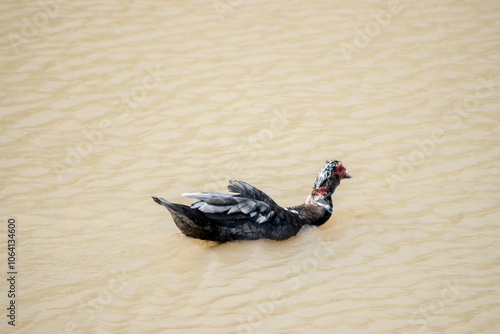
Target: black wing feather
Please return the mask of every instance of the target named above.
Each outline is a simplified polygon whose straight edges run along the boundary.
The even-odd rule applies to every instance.
[[[182,196],[197,199],[198,201],[192,204],[191,208],[200,210],[207,218],[222,226],[233,227],[248,222],[259,224],[270,223],[276,224],[285,223],[289,223],[289,212],[278,206],[268,195],[243,181],[235,181],[231,180],[228,189],[235,194],[228,194],[216,192],[194,193],[190,193],[182,194]]]
[[[269,196],[260,190],[247,183],[243,181],[237,180],[229,180],[228,190],[233,193],[239,194],[244,197],[253,199],[261,201],[266,203],[270,205],[277,205],[275,201]]]

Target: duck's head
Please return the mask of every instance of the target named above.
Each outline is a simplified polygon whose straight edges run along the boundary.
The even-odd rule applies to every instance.
[[[346,168],[343,166],[341,161],[332,160],[328,161],[327,160],[325,165],[318,174],[314,184],[313,194],[314,193],[317,195],[325,195],[329,196],[334,193],[335,189],[339,185],[341,180],[347,178],[351,178],[351,176],[346,172]]]

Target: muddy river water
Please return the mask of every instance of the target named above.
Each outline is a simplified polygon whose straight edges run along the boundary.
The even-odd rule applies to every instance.
[[[7,0],[1,2],[0,127],[1,237],[0,332],[9,333],[500,333],[500,1],[371,1],[367,0],[261,1],[234,0],[158,1],[43,0],[39,2]],[[228,179],[244,180],[262,189],[284,207],[303,203],[324,160],[340,159],[355,178],[344,180],[334,195],[334,215],[324,226],[304,229],[295,237],[281,242],[266,240],[220,244],[187,238],[177,229],[167,211],[152,201],[151,194],[184,204],[192,203],[181,192],[226,191]]]

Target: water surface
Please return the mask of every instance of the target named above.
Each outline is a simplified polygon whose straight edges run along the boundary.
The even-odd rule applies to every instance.
[[[2,220],[15,217],[18,227],[18,308],[16,328],[6,325],[7,283],[1,280],[2,332],[37,333],[296,333],[498,333],[500,329],[500,167],[500,3],[496,1],[397,1],[392,4],[374,1],[135,1],[72,1],[22,2],[10,0],[1,2],[1,117],[0,148]],[[343,181],[334,196],[334,216],[322,227],[305,229],[297,236],[281,243],[267,240],[218,244],[186,238],[176,227],[167,211],[150,200],[151,194],[188,205],[181,192],[225,191],[229,179],[243,179],[271,195],[281,206],[303,203],[321,166],[329,159],[341,159],[354,179]],[[6,273],[7,252],[1,251],[2,267]],[[4,251],[7,238],[6,227],[1,229]]]

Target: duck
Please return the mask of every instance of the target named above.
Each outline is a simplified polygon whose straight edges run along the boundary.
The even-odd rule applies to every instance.
[[[170,213],[174,222],[183,234],[192,238],[221,242],[240,240],[270,239],[279,241],[288,239],[296,235],[306,225],[321,226],[330,219],[333,209],[332,196],[342,179],[351,178],[341,161],[335,160],[329,160],[319,172],[314,182],[313,189],[303,204],[290,207],[281,207],[269,196],[262,191],[244,181],[234,180],[229,181],[228,189],[231,194],[218,192],[186,193],[182,194],[183,197],[191,198],[197,201],[190,205],[172,203],[162,198],[152,196],[153,200],[160,205],[164,206]]]

